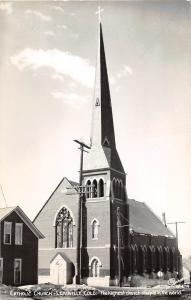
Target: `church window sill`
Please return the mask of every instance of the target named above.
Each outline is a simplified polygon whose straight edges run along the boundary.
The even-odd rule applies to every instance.
[[[61,250],[68,250],[77,249],[74,247],[63,247],[61,248],[57,247],[54,249]]]

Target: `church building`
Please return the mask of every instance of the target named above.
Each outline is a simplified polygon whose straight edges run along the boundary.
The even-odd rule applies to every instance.
[[[180,262],[180,254],[178,250],[176,238],[160,219],[156,216],[146,204],[128,198],[126,190],[126,175],[116,147],[111,101],[104,46],[102,28],[100,24],[97,62],[92,115],[92,127],[90,143],[90,150],[84,154],[84,159],[82,173],[82,183],[84,187],[84,192],[82,202],[80,252],[80,273],[81,281],[90,285],[104,286],[126,284],[128,277],[138,274],[150,278],[156,278],[161,276],[166,279],[177,276]],[[39,241],[39,282],[50,282],[58,284],[67,284],[75,282],[77,257],[78,213],[79,199],[78,184],[64,177],[55,189],[34,220],[34,224],[43,234],[45,238]]]

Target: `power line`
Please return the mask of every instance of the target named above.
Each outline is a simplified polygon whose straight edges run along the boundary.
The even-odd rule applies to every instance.
[[[4,201],[5,205],[5,207],[7,207],[7,203],[3,190],[2,186],[0,185],[1,190]]]
[[[184,224],[187,222],[181,221],[176,221],[174,222],[168,222],[167,224],[175,225],[176,227],[176,236],[177,250],[178,248],[178,225],[180,224]]]

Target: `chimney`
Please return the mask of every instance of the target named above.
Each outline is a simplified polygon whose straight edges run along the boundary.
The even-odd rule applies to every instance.
[[[167,227],[166,218],[165,212],[163,212],[162,215],[162,219],[165,226],[166,227]]]

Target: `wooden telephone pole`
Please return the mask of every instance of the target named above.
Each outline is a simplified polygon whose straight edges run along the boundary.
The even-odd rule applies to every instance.
[[[120,219],[120,209],[121,208],[117,207],[117,234],[118,250],[118,285],[121,286],[121,248],[120,233],[121,222]]]
[[[83,153],[86,152],[88,152],[83,148],[89,149],[91,148],[82,142],[77,140],[75,140],[73,141],[77,143],[80,145],[80,149],[79,147],[81,153],[80,156],[80,163],[79,182],[79,196],[78,211],[77,230],[77,239],[76,258],[76,283],[79,284],[81,283],[81,248],[82,230],[82,209],[83,191],[82,183],[83,161]]]
[[[179,272],[179,252],[178,237],[178,225],[181,224],[185,224],[185,222],[181,221],[177,221],[173,222],[169,222],[166,224],[171,224],[175,225],[176,229],[176,267],[178,275],[178,276],[180,275]]]

